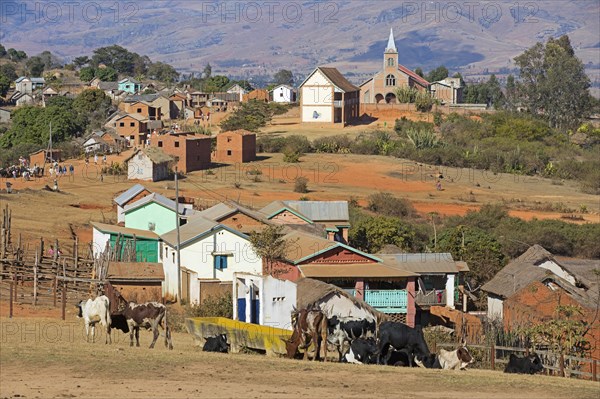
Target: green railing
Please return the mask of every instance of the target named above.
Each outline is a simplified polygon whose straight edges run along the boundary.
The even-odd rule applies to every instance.
[[[375,309],[384,313],[400,313],[407,314],[408,299],[407,290],[366,290],[364,294],[364,301]],[[345,291],[355,296],[355,290],[349,289]]]

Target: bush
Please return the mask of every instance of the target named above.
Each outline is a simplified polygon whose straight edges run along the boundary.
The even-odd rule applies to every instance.
[[[382,192],[370,195],[368,198],[368,202],[367,209],[387,216],[405,217],[414,215],[416,211],[408,200],[394,197],[391,193]]]
[[[298,163],[300,160],[300,158],[303,154],[293,150],[286,148],[283,153],[284,154],[283,161],[289,163]]]
[[[301,193],[307,193],[309,192],[308,187],[308,180],[306,177],[300,176],[295,179],[294,192]]]

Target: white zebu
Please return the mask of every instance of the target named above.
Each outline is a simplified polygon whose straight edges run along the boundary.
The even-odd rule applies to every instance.
[[[106,338],[105,343],[112,343],[111,332],[111,326],[110,305],[108,297],[102,295],[93,300],[89,299],[86,301],[81,301],[77,306],[79,309],[78,317],[84,319],[86,334],[86,339],[89,343],[89,331],[91,325],[92,335],[92,342],[95,342],[95,324],[99,322],[103,326],[106,328]]]

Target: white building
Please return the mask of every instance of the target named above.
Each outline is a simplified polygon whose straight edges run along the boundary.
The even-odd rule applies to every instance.
[[[271,90],[272,96],[272,101],[279,103],[292,103],[296,102],[296,90],[290,86],[282,84],[278,86]]]
[[[290,315],[297,303],[297,288],[294,282],[287,280],[281,280],[273,277],[244,273],[234,273],[233,290],[233,319],[235,320],[290,330],[292,330]]]
[[[233,282],[235,273],[242,272],[256,274],[262,274],[262,260],[254,251],[246,235],[226,226],[199,216],[192,218],[180,228],[180,251],[181,281],[185,282],[182,286],[182,297],[187,296],[190,303],[199,303],[202,282]],[[177,259],[177,234],[175,229],[160,236],[163,241],[161,254],[165,275],[164,291],[165,296],[177,297],[178,292]]]
[[[318,67],[303,81],[299,88],[300,95],[301,115],[301,121],[304,123],[329,123],[334,124],[339,123],[343,125],[347,124],[350,120],[359,116],[359,99],[360,89],[348,81],[336,68],[324,67]]]
[[[140,184],[136,184],[127,190],[116,197],[112,200],[117,204],[117,209],[118,223],[125,222],[125,216],[124,209],[126,205],[133,203],[138,200],[153,193]]]

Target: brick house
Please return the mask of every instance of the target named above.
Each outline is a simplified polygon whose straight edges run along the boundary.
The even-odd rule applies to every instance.
[[[232,201],[221,202],[211,207],[197,213],[199,215],[203,217],[229,227],[245,234],[249,234],[254,231],[261,231],[267,225],[271,224],[262,213],[245,207]]]
[[[589,338],[592,343],[594,358],[600,358],[600,322],[595,318],[600,299],[598,274],[600,270],[600,262],[596,259],[579,259],[555,256],[538,245],[534,245],[506,266],[481,288],[488,294],[488,318],[501,320],[506,330],[513,330],[522,326],[530,326],[556,318],[557,305],[577,305],[583,310],[582,320],[593,323],[589,331]]]
[[[216,140],[215,162],[222,163],[237,163],[250,162],[256,160],[256,134],[250,132],[245,130],[235,130],[221,133],[217,135]]]
[[[129,114],[135,114],[143,116],[145,119],[154,120],[161,120],[161,107],[157,107],[145,101],[134,101],[132,102],[123,102],[119,104],[119,109]]]
[[[348,81],[336,68],[326,67],[317,67],[302,83],[299,87],[300,99],[300,107],[301,121],[304,123],[318,123],[339,124],[343,127],[353,119],[359,117],[359,111],[360,89]]]
[[[178,158],[177,166],[179,172],[186,173],[198,170],[209,168],[211,164],[211,137],[204,135],[200,135],[190,132],[183,132],[179,133],[173,132],[162,134],[155,132],[151,136],[149,146],[159,148],[168,154]]]
[[[152,192],[140,184],[136,184],[113,199],[113,201],[117,206],[117,214],[119,223],[125,221],[124,210],[125,206],[133,203],[153,193]]]
[[[394,39],[393,30],[390,28],[390,34],[386,48],[383,55],[383,69],[378,72],[371,78],[360,85],[360,102],[368,104],[381,103],[397,103],[395,90],[400,87],[409,87],[414,88],[420,91],[427,91],[429,88],[429,82],[408,68],[398,63],[398,53]]]
[[[248,93],[243,95],[242,102],[247,102],[251,100],[255,100],[265,102],[269,102],[269,97],[270,99],[269,93],[267,90],[261,89],[254,89]]]
[[[264,215],[266,219],[276,224],[297,225],[309,224],[310,225],[318,224],[324,226],[328,240],[337,241],[344,243],[348,243],[348,232],[350,225],[349,220],[348,201],[274,201],[261,209],[260,212]]]
[[[463,102],[463,87],[461,78],[446,78],[436,82],[431,83],[430,89],[432,96],[438,100],[443,104],[458,104]]]
[[[147,137],[148,131],[148,124],[149,120],[140,114],[128,114],[115,119],[115,128],[118,135],[125,138],[129,141],[129,146],[134,146],[143,145]]]
[[[52,150],[42,149],[30,154],[29,158],[29,164],[32,166],[37,165],[41,167],[47,162],[50,163],[55,161],[57,162],[61,162],[61,150],[56,149]]]

